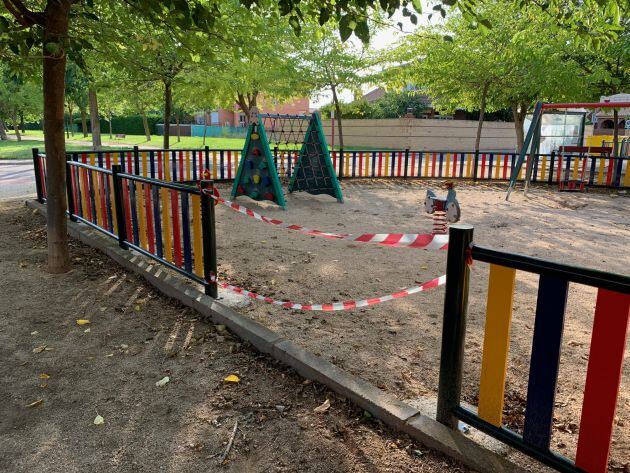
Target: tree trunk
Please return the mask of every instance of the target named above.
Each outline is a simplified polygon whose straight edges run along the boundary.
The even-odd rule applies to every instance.
[[[179,113],[175,113],[176,126],[177,134],[177,139],[178,143],[181,142],[181,135],[180,120]]]
[[[147,142],[151,141],[151,135],[147,117],[144,109],[140,110],[140,112],[142,119],[142,121],[146,139]]]
[[[113,117],[111,113],[108,116],[109,134],[110,140],[114,139],[113,138],[112,125],[112,121]]]
[[[25,134],[26,132],[25,126],[24,115],[23,113],[20,113],[20,128],[22,133]]]
[[[204,121],[203,140],[203,144],[204,148],[206,144],[207,131],[207,127],[208,125],[207,121],[208,114],[206,110],[204,110]]]
[[[524,123],[527,111],[527,105],[523,104],[512,104],[512,109],[515,129],[517,145],[517,151],[520,151],[522,149],[524,142]]]
[[[164,81],[164,124],[163,149],[169,149],[170,143],[170,119],[172,111],[172,90],[170,81]]]
[[[87,113],[85,109],[80,109],[82,124],[82,128],[83,136],[85,139],[88,135],[87,118]]]
[[[0,120],[0,140],[4,141],[7,140],[8,140],[8,138],[5,125],[1,117]]]
[[[92,137],[92,143],[93,149],[97,150],[101,148],[102,146],[100,123],[100,120],[98,108],[98,102],[97,98],[96,89],[90,88],[88,93],[89,99],[90,116]]]
[[[614,124],[613,133],[613,157],[616,158],[618,157],[619,148],[618,145],[619,134],[618,129],[618,109],[614,107],[613,112],[613,120]]]
[[[331,89],[333,95],[333,99],[338,128],[339,148],[342,149],[344,148],[344,143],[343,138],[341,110],[336,90],[336,87],[332,84]]]
[[[22,141],[22,139],[19,128],[19,122],[18,117],[16,112],[13,112],[12,117],[13,125],[16,138],[18,142]]]
[[[64,130],[64,97],[66,53],[62,50],[55,54],[49,53],[44,55],[43,62],[44,121],[46,130],[45,145],[47,177],[46,181],[47,201],[47,222],[48,268],[51,273],[60,273],[67,272],[69,268],[69,257],[66,212],[66,164]],[[54,7],[46,8],[46,20],[44,30],[44,49],[48,43],[55,44],[58,49],[67,42],[68,34],[68,25],[71,2],[67,0],[55,2]]]
[[[487,96],[489,87],[489,83],[485,82],[483,86],[482,91],[478,124],[474,151],[478,152],[480,148],[480,144],[482,129],[485,113]]]

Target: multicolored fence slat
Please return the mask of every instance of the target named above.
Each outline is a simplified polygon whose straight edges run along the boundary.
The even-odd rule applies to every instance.
[[[509,334],[511,322],[514,290],[515,286],[515,269],[499,265],[491,264],[489,277],[484,342],[480,386],[478,412],[479,417],[487,422],[498,427],[501,426],[509,345]]]
[[[630,295],[599,288],[597,296],[593,327],[580,425],[575,465],[590,473],[603,473],[607,471],[613,424],[619,389],[630,314]]]
[[[548,449],[550,445],[556,387],[560,360],[560,349],[561,345],[568,291],[568,282],[560,278],[545,275],[541,275],[539,281],[532,350],[531,357],[523,438],[525,442],[541,449]]]

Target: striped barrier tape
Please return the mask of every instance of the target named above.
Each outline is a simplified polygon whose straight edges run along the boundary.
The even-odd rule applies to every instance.
[[[233,210],[256,220],[309,235],[320,236],[325,238],[342,240],[363,243],[369,243],[392,247],[400,247],[443,250],[448,249],[448,235],[444,234],[430,234],[368,233],[359,235],[349,234],[340,234],[325,232],[283,222],[283,221],[267,217],[236,203],[214,195],[211,195],[213,199]],[[211,194],[207,191],[207,195]]]
[[[214,282],[222,288],[248,297],[253,299],[286,308],[300,310],[323,311],[334,311],[349,310],[374,305],[393,300],[405,297],[443,285],[446,281],[446,274],[420,285],[405,289],[395,293],[379,297],[361,300],[352,300],[341,302],[337,302],[322,304],[301,304],[288,301],[276,300],[239,287],[218,281],[215,276],[211,278],[211,282]]]

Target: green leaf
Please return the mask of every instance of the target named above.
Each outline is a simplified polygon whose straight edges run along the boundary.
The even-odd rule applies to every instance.
[[[417,13],[422,13],[422,5],[421,0],[412,0],[412,4],[414,8]]]
[[[365,44],[369,43],[370,36],[369,27],[367,21],[361,21],[359,22],[358,22],[354,30],[355,35]]]
[[[46,51],[51,54],[54,55],[58,54],[61,50],[61,46],[58,43],[54,42],[46,42],[44,46],[45,51]]]
[[[2,33],[8,31],[10,24],[8,20],[5,17],[1,16],[0,17],[0,33]]]

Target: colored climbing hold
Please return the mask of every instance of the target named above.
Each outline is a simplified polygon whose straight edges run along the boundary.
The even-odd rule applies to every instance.
[[[250,198],[254,199],[258,199],[260,194],[259,193],[257,190],[253,190],[249,195]]]
[[[267,187],[271,185],[271,180],[268,176],[264,176],[262,182],[264,187]]]
[[[252,133],[250,136],[252,140],[257,140],[259,139],[259,135],[256,133]]]
[[[258,168],[262,170],[267,168],[267,163],[265,161],[261,161],[258,165]]]
[[[239,185],[237,189],[237,190],[239,194],[244,194],[245,192],[245,188],[244,190],[243,186]]]
[[[260,156],[261,154],[261,150],[257,148],[255,148],[252,150],[252,154],[255,156]]]
[[[256,184],[260,183],[261,179],[259,175],[257,175],[257,174],[253,176],[253,180],[255,184]]]
[[[263,197],[265,200],[269,200],[274,201],[274,195],[270,192],[268,192],[264,194]]]
[[[250,160],[252,159],[248,160],[247,159],[247,163],[250,170],[253,170],[255,166],[255,164],[254,160]]]

